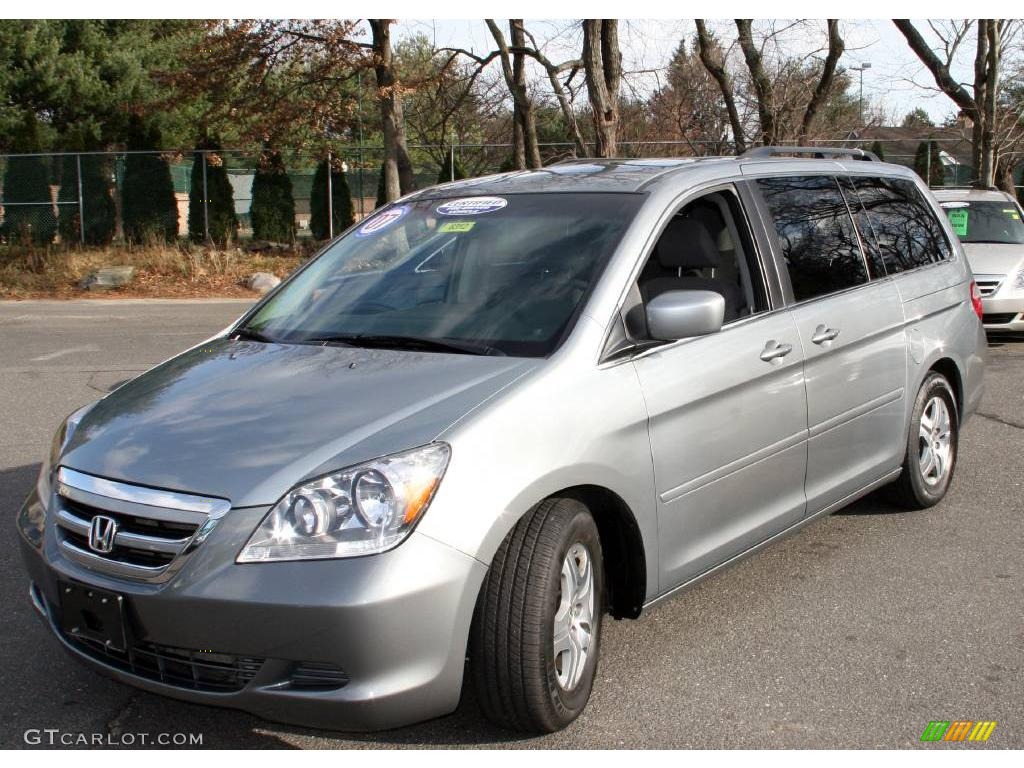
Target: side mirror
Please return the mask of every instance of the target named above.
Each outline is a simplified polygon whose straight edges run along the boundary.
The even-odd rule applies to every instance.
[[[649,335],[655,339],[669,341],[715,333],[721,330],[724,320],[725,304],[724,297],[720,294],[712,291],[698,290],[676,290],[663,293],[650,300],[646,305],[646,316]]]

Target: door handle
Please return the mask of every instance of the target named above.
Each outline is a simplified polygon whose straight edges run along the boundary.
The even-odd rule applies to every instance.
[[[816,328],[811,338],[812,342],[820,345],[833,340],[839,335],[840,331],[837,329],[830,328],[823,324],[819,324]]]
[[[769,340],[766,344],[763,350],[760,354],[760,358],[768,363],[781,358],[789,354],[793,348],[791,344],[779,343],[773,340]]]

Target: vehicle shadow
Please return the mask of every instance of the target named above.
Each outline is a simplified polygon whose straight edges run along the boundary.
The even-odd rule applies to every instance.
[[[895,504],[886,498],[884,489],[879,489],[870,493],[853,503],[832,514],[839,516],[904,515],[908,510]]]

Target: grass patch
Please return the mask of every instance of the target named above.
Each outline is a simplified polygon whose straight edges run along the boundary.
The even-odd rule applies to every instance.
[[[97,249],[34,248],[0,246],[0,299],[137,297],[253,297],[257,295],[241,283],[254,272],[267,272],[284,278],[310,256],[313,249],[300,246],[290,251],[258,252],[236,249],[220,250],[187,245],[183,246],[156,244],[145,246],[116,245]],[[101,267],[133,265],[135,272],[130,285],[110,290],[83,290],[77,286],[83,278]]]

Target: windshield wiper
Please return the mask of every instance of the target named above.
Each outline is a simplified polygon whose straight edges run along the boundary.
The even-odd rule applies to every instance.
[[[278,340],[249,327],[244,326],[235,330],[232,335],[237,339],[242,339],[256,341],[266,343],[278,343]]]
[[[308,338],[304,342],[340,343],[345,345],[361,347],[436,351],[463,354],[505,356],[504,352],[494,347],[483,344],[458,340],[438,339],[398,335],[350,334]]]

